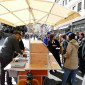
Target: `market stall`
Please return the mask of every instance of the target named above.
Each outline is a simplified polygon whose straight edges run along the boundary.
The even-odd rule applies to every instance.
[[[18,83],[21,79],[24,80],[22,79],[27,79],[27,72],[28,74],[31,73],[33,77],[33,79],[34,79],[38,81],[40,85],[43,85],[43,77],[47,77],[48,75],[48,71],[53,69],[54,70],[61,69],[60,67],[53,56],[48,54],[50,53],[49,52],[47,48],[43,43],[42,41],[32,41],[30,45],[30,53],[26,55],[28,56],[26,57],[27,56],[23,57],[18,56],[18,58],[16,58],[8,65],[4,68],[4,70],[8,70],[10,75],[10,77],[17,77],[18,79]],[[19,63],[14,66],[16,67],[12,67],[15,65],[12,65],[16,62]],[[20,84],[18,85],[26,85],[22,83]],[[19,66],[20,64],[20,68]],[[37,85],[36,83],[35,85]]]

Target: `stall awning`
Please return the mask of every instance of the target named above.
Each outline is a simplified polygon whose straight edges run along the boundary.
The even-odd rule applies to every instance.
[[[58,28],[61,29],[65,29],[69,27],[71,25],[69,24],[66,25]]]
[[[45,2],[46,1],[36,0],[1,0],[0,3],[0,22],[13,26],[17,27],[16,26],[26,25],[30,23],[38,23],[45,24],[49,25],[56,26],[63,23],[68,21],[69,20],[73,19],[81,15],[79,15],[79,14],[66,8],[64,8],[64,7],[52,2],[47,1]]]

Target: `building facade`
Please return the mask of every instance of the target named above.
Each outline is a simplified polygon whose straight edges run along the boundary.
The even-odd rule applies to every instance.
[[[67,25],[67,29],[68,29],[74,32],[75,34],[76,31],[80,32],[84,32],[85,34],[85,0],[59,0],[58,3],[59,4],[69,9],[79,13],[81,16],[75,19],[70,21],[63,24],[59,27],[58,28],[65,30]],[[68,26],[68,24],[69,24],[69,25]],[[65,32],[65,31],[64,30],[64,32]]]
[[[85,15],[85,0],[59,0],[58,4],[59,4],[69,9],[79,13],[82,17],[83,16]]]

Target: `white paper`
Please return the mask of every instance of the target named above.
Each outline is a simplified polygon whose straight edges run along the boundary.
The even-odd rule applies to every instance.
[[[55,49],[59,49],[61,48],[57,48]]]
[[[52,64],[56,64],[56,62],[52,62]]]

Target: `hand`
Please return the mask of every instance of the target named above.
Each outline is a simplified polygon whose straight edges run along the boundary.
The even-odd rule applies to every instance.
[[[21,49],[22,55],[24,53],[23,49],[22,51]]]
[[[85,59],[85,57],[82,58]]]
[[[62,56],[62,60],[61,63],[65,62],[64,61],[64,58]]]
[[[64,54],[61,56],[64,57],[66,55]]]
[[[12,61],[15,61],[15,59],[14,57]]]
[[[15,53],[17,54],[16,50]]]
[[[51,46],[56,47],[58,45],[53,45]]]
[[[26,47],[24,50],[25,51],[27,51]]]

